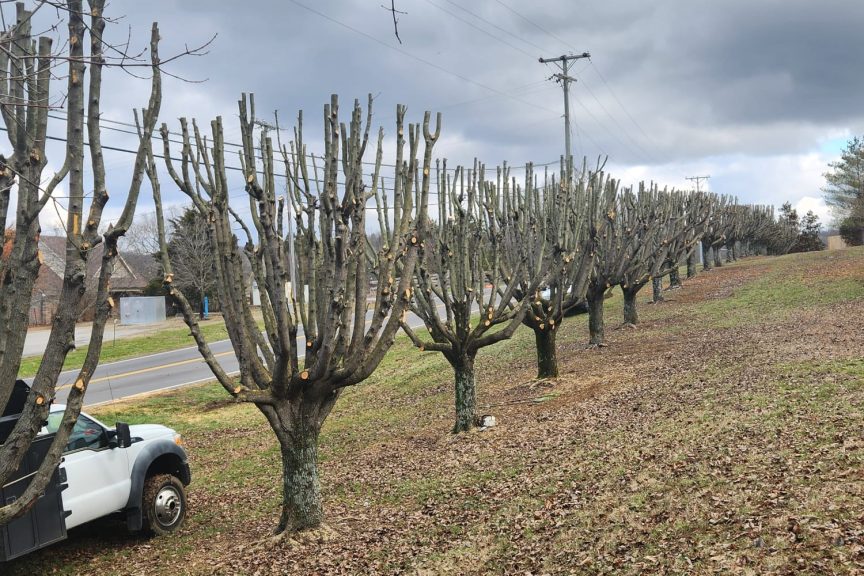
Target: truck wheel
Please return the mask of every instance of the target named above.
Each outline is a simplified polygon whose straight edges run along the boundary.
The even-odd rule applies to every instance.
[[[169,474],[159,474],[150,477],[146,480],[143,492],[142,501],[144,528],[156,535],[162,535],[170,533],[178,529],[184,522],[186,511],[186,497],[184,487],[180,480]]]

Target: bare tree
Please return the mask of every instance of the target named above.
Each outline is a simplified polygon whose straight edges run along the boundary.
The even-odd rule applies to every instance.
[[[559,180],[546,176],[538,205],[549,251],[548,255],[535,251],[527,254],[532,263],[542,258],[551,258],[546,289],[538,291],[529,301],[530,308],[524,316],[523,323],[534,331],[539,378],[553,378],[558,376],[556,337],[566,316],[584,303],[595,254],[595,243],[600,235],[604,234],[607,221],[606,216],[614,201],[614,188],[600,186],[602,166],[591,172],[586,171],[585,162],[579,175],[575,177],[571,159],[566,165],[562,159]],[[516,297],[529,291],[533,278],[524,278]],[[532,186],[533,172],[529,166],[526,176],[526,189]]]
[[[238,380],[229,377],[215,359],[198,326],[196,315],[174,280],[165,234],[158,177],[151,155],[149,170],[160,227],[160,241],[166,288],[177,298],[201,354],[224,389],[239,401],[253,402],[269,423],[280,444],[283,470],[282,511],[276,532],[283,533],[320,527],[323,517],[318,471],[318,438],[321,427],[344,388],[364,381],[375,369],[391,345],[411,295],[411,281],[418,251],[417,220],[425,218],[430,181],[432,150],[440,132],[440,115],[434,132],[430,131],[428,112],[422,126],[409,124],[407,155],[403,106],[398,106],[395,186],[384,191],[381,177],[383,130],[379,131],[373,173],[364,177],[364,159],[369,137],[372,97],[364,120],[360,104],[355,102],[349,124],[340,124],[336,95],[324,109],[324,157],[319,162],[307,152],[303,137],[302,113],[289,146],[282,145],[277,124],[275,143],[268,125],[255,119],[254,100],[244,96],[239,104],[243,148],[240,157],[251,217],[245,223],[231,205],[228,194],[227,161],[221,117],[210,123],[212,140],[205,139],[195,123],[180,119],[183,145],[179,170],[171,159],[168,127],[162,126],[166,165],[173,182],[191,199],[196,210],[209,224],[209,239],[215,255],[216,283],[229,335],[241,368]],[[232,220],[244,228],[245,248],[261,293],[264,333],[260,330],[246,296],[239,242],[232,232]],[[384,242],[377,252],[368,244],[366,212],[374,209]],[[287,204],[278,185],[276,163],[279,156],[285,168]],[[372,270],[378,279],[371,318],[367,318]],[[420,141],[425,141],[424,156],[418,161]],[[287,232],[283,224],[285,210],[289,214]],[[296,266],[290,266],[292,250],[296,256]]]
[[[107,294],[119,238],[131,224],[143,175],[146,145],[139,145],[123,211],[117,222],[101,235],[98,231],[108,196],[99,127],[103,67],[111,65],[113,56],[106,56],[102,35],[106,22],[103,15],[104,0],[89,0],[89,13],[84,11],[81,0],[37,3],[36,10],[46,4],[64,11],[68,17],[68,54],[53,54],[51,37],[32,38],[33,13],[18,3],[16,23],[0,35],[0,108],[13,153],[0,159],[0,229],[6,229],[12,186],[18,184],[14,226],[15,232],[0,282],[0,406],[7,406],[20,365],[32,289],[40,267],[38,244],[40,231],[39,214],[54,197],[57,185],[69,175],[66,227],[66,259],[60,303],[43,359],[20,417],[0,450],[0,485],[13,475],[45,419],[56,390],[56,382],[68,351],[74,347],[74,331],[78,305],[84,295],[88,260],[95,246],[104,242],[93,329],[87,355],[69,394],[62,422],[46,456],[21,497],[11,503],[0,503],[0,525],[29,508],[45,487],[58,462],[81,407],[85,391],[98,362],[105,323],[114,304]],[[52,108],[50,88],[52,70],[67,66],[66,106],[68,111],[65,161],[45,187],[39,186],[47,163],[45,147],[48,112]],[[162,100],[158,52],[158,27],[154,24],[151,33],[149,66],[152,72],[150,97],[139,129],[148,138],[154,128]],[[88,141],[92,182],[86,187],[84,180],[85,130]],[[85,205],[85,188],[93,193],[89,208]],[[89,55],[83,52],[89,35]]]
[[[446,162],[438,168],[438,221],[424,220],[421,229],[422,244],[410,310],[421,318],[429,332],[431,341],[422,340],[403,320],[402,328],[420,350],[441,352],[453,367],[456,415],[453,433],[468,431],[477,424],[476,403],[475,360],[479,350],[511,337],[520,324],[548,266],[547,258],[531,259],[530,253],[547,254],[547,249],[538,197],[533,187],[524,189],[511,182],[506,167],[499,169],[495,183],[485,179],[485,166],[475,161],[474,169],[466,171],[460,166],[451,174],[446,169]],[[519,286],[528,283],[520,300],[514,298]]]
[[[670,223],[673,200],[666,190],[659,190],[655,184],[646,187],[644,183],[640,183],[638,192],[634,194],[631,190],[625,190],[619,196],[619,204],[610,227],[610,234],[604,238],[598,251],[598,259],[604,260],[595,267],[595,277],[592,282],[592,295],[607,285],[619,284],[623,294],[624,324],[632,326],[638,324],[637,296],[640,290],[651,281],[661,262],[668,256],[668,246],[665,236],[665,227]],[[602,329],[598,332],[592,327],[602,323],[599,319],[595,323],[588,322],[591,329],[591,345],[603,346]],[[602,307],[592,307],[589,312],[590,316],[602,315]]]
[[[653,254],[651,268],[652,292],[652,302],[657,303],[663,300],[662,291],[662,278],[668,275],[670,279],[670,288],[681,287],[678,271],[679,263],[686,260],[698,247],[707,222],[711,215],[711,203],[708,195],[704,193],[687,193],[674,191],[668,195],[668,208],[667,219],[661,223],[660,244]]]
[[[123,253],[133,253],[137,254],[158,256],[160,250],[159,243],[158,229],[155,212],[148,212],[150,213],[137,214],[133,224],[121,240],[120,248]],[[169,218],[173,219],[180,216],[169,211]]]
[[[767,251],[767,246],[772,243],[772,238],[775,226],[773,207],[761,205],[747,205],[740,217],[742,221],[740,225],[738,241],[740,256],[747,257]]]
[[[728,235],[734,225],[734,220],[736,200],[729,195],[715,195],[711,218],[708,222],[701,241],[702,249],[703,270],[709,270],[715,267],[723,266],[720,256],[720,248],[725,245]]]

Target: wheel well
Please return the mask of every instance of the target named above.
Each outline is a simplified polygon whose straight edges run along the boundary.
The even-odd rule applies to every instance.
[[[169,474],[174,476],[181,480],[184,485],[188,485],[191,480],[188,473],[188,468],[184,467],[180,458],[174,454],[164,454],[154,459],[147,470],[146,477],[148,478],[155,475],[162,474]]]

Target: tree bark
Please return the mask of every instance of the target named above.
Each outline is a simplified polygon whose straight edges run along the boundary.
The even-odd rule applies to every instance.
[[[604,292],[601,290],[597,291],[590,291],[587,297],[588,301],[589,317],[589,346],[600,346],[604,345],[604,319],[603,315],[604,297]]]
[[[538,370],[538,378],[557,378],[559,374],[557,363],[556,338],[557,332],[552,326],[545,329],[536,328],[534,331],[535,335]]]
[[[652,302],[657,303],[663,301],[664,299],[662,295],[662,277],[652,277]]]
[[[714,266],[717,267],[722,267],[723,263],[722,264],[722,259],[720,253],[720,247],[718,246],[718,247],[713,249],[713,254]]]
[[[624,315],[624,323],[635,325],[639,323],[636,297],[637,299],[638,289],[632,288],[627,289],[622,289],[624,301],[623,309]]]
[[[476,391],[474,365],[474,355],[461,355],[453,364],[455,375],[455,398],[456,420],[453,433],[467,432],[476,425]]]
[[[282,432],[279,436],[283,470],[283,496],[281,517],[277,529],[277,533],[298,531],[318,527],[323,520],[323,511],[318,470],[318,439],[320,426],[309,417],[294,418],[294,430]]]
[[[697,274],[697,255],[696,250],[693,250],[687,260],[687,279],[694,278]]]
[[[670,288],[679,288],[682,286],[679,271],[677,266],[673,266],[670,272],[669,279],[670,277]]]
[[[703,266],[703,270],[709,270],[712,268],[713,254],[714,250],[710,245],[706,247],[703,243],[702,251],[703,250],[702,258]]]

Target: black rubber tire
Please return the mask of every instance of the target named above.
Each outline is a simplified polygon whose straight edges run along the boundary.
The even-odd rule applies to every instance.
[[[180,528],[184,523],[187,505],[185,490],[182,482],[177,478],[169,474],[157,474],[146,479],[142,497],[142,506],[144,530],[158,536],[172,533]]]

